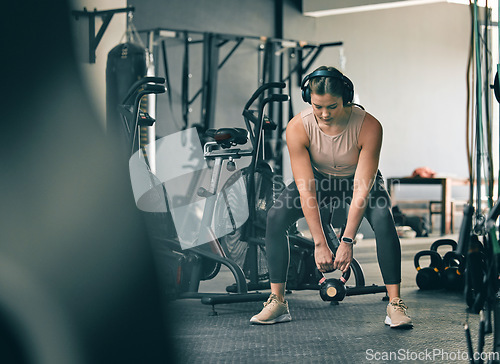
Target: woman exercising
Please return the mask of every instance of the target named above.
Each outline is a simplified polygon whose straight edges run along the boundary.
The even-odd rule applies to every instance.
[[[284,297],[289,260],[289,249],[287,237],[287,229],[300,218],[305,217],[315,245],[315,262],[321,273],[338,269],[344,272],[348,269],[352,260],[356,234],[364,215],[367,219],[375,234],[379,266],[389,297],[385,324],[395,327],[412,327],[412,322],[406,312],[407,308],[400,297],[401,265],[401,248],[391,211],[391,202],[378,166],[382,140],[382,127],[378,120],[361,108],[352,103],[354,91],[352,82],[335,68],[322,66],[304,78],[301,88],[303,100],[312,105],[291,119],[286,130],[286,138],[294,181],[288,185],[270,210],[267,217],[266,246],[269,273],[272,292],[262,311],[251,318],[250,323],[270,324],[292,320]],[[320,208],[327,205],[339,206],[344,201],[350,204],[345,230],[335,256],[329,247],[321,223]]]

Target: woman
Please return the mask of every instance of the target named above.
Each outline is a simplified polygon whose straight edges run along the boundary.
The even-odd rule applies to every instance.
[[[312,106],[296,115],[287,126],[286,137],[294,180],[283,192],[268,213],[266,237],[266,248],[272,293],[261,312],[250,319],[251,323],[266,324],[290,321],[291,317],[284,297],[289,258],[289,248],[286,233],[289,227],[301,217],[305,217],[315,245],[314,255],[317,267],[322,273],[338,269],[344,272],[348,269],[352,260],[356,234],[364,215],[375,232],[379,266],[386,286],[390,302],[387,307],[386,324],[392,327],[412,327],[412,322],[406,312],[406,307],[400,297],[401,265],[401,250],[391,211],[391,203],[378,167],[382,138],[382,128],[378,120],[361,108],[352,103],[354,92],[352,82],[335,68],[322,66],[303,79],[302,86],[302,98]],[[350,206],[344,233],[335,257],[328,245],[322,228],[319,208],[328,203],[337,204],[345,200]]]

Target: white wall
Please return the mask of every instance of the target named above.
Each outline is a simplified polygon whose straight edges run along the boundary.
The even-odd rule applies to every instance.
[[[465,115],[466,91],[465,76],[470,33],[469,7],[463,5],[442,3],[315,18],[304,17],[288,1],[285,10],[285,38],[301,39],[322,42],[342,41],[346,62],[345,72],[353,80],[359,100],[384,125],[384,139],[380,167],[386,177],[408,175],[418,166],[429,166],[439,173],[467,177],[465,146]],[[204,1],[188,0],[182,3],[148,0],[136,4],[134,22],[139,29],[166,27],[193,29],[242,34],[270,35],[273,5],[259,2],[259,11],[241,14],[236,21],[222,21],[230,9],[229,2],[208,5]],[[217,126],[242,126],[241,107],[256,85],[255,59],[256,51],[250,42],[239,50],[221,71],[219,79]],[[97,63],[89,64],[87,60],[87,21],[82,18],[74,22],[79,38],[78,54],[97,108],[105,120],[105,69],[107,53],[122,40],[126,25],[126,13],[121,13],[114,16],[97,50]],[[180,81],[178,77],[182,59],[182,46],[173,46],[170,50],[172,72],[175,115],[180,119],[179,99]],[[73,8],[78,9],[101,10],[127,7],[127,0],[74,0]],[[165,135],[172,119],[165,97],[159,101],[158,127]],[[328,64],[340,67],[339,47],[324,50],[314,66]],[[296,86],[293,94],[295,113],[305,106]],[[243,2],[237,3],[244,8],[250,6]],[[258,16],[267,7],[264,18]],[[101,25],[98,18],[96,29]]]
[[[468,6],[442,3],[356,13],[317,18],[306,17],[302,15],[296,1],[289,0],[285,2],[284,38],[321,42],[344,41],[343,50],[346,62],[344,71],[354,82],[359,101],[371,113],[380,120],[384,128],[384,138],[380,168],[385,177],[407,176],[418,166],[428,166],[439,173],[467,177],[465,124],[466,116],[466,87],[465,78],[471,25]],[[215,2],[200,0],[168,1],[156,0],[144,0],[128,4],[136,7],[134,22],[139,30],[160,27],[249,35],[273,36],[273,1],[224,0]],[[216,126],[243,126],[240,109],[257,85],[257,42],[245,42],[219,72]],[[91,94],[104,123],[106,98],[105,71],[107,53],[121,41],[126,28],[126,15],[122,13],[114,16],[97,50],[97,64],[89,64],[87,60],[87,23],[85,19],[74,21],[79,41],[78,51]],[[177,130],[173,117],[180,121],[180,96],[183,47],[180,41],[172,40],[167,44],[174,105],[172,114],[165,95],[158,98],[157,132],[161,137]],[[73,0],[75,9],[102,10],[127,7],[127,0]],[[324,64],[341,67],[340,48],[325,49],[312,68]],[[430,188],[397,192],[402,197],[421,194],[427,198],[439,198],[439,190]],[[300,91],[296,84],[293,91],[294,113],[299,112],[305,105],[300,98]],[[200,72],[201,50],[192,53],[191,67],[195,76]],[[467,194],[466,188],[453,196],[462,200]],[[292,177],[285,161],[284,179]],[[498,146],[498,128],[493,134],[495,138],[494,146]],[[194,111],[190,120],[195,123],[199,113]],[[160,63],[157,70],[159,75],[164,75]],[[198,87],[193,80],[192,93]],[[499,105],[493,101],[496,115]],[[98,19],[96,29],[101,25]],[[493,62],[498,58],[495,52]]]
[[[317,29],[318,40],[323,41],[334,38],[343,40],[347,62],[345,72],[353,80],[360,102],[384,125],[384,140],[380,168],[386,177],[409,175],[415,167],[427,166],[443,174],[452,174],[467,178],[467,169],[465,149],[466,91],[465,79],[470,28],[469,10],[467,6],[442,3],[318,18]]]

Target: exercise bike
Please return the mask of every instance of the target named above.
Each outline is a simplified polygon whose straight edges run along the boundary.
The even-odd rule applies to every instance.
[[[249,293],[247,283],[241,267],[227,256],[227,250],[219,241],[214,233],[221,227],[212,228],[212,222],[217,200],[211,197],[215,196],[218,188],[223,162],[227,161],[227,166],[230,170],[235,160],[253,155],[254,148],[241,149],[230,147],[248,143],[247,131],[243,129],[226,128],[224,134],[219,132],[215,137],[216,130],[207,131],[207,135],[212,135],[216,141],[208,143],[204,146],[204,157],[206,161],[213,163],[209,189],[200,188],[196,191],[197,197],[206,198],[198,239],[209,242],[204,244],[195,243],[188,249],[183,249],[176,233],[176,226],[172,218],[171,200],[168,195],[165,186],[150,169],[144,145],[139,145],[137,129],[143,124],[150,125],[155,121],[141,111],[140,104],[142,96],[148,93],[164,93],[164,78],[146,77],[133,84],[119,108],[132,153],[131,162],[131,170],[132,188],[136,180],[150,181],[147,191],[136,198],[137,205],[143,212],[155,253],[158,257],[161,276],[170,276],[163,283],[175,289],[168,289],[168,294],[173,298],[200,298],[224,295],[223,302],[242,302],[265,299],[265,294]],[[235,294],[199,293],[200,282],[214,278],[219,272],[221,265],[226,266],[231,272],[235,280]],[[263,101],[263,105],[271,101],[284,101],[287,97],[280,95],[275,95]],[[255,95],[254,100],[263,92],[276,84],[270,84],[260,88]],[[141,165],[135,172],[139,171],[142,175],[133,177],[132,163]],[[148,209],[140,208],[148,204]],[[218,214],[222,213],[219,207]]]
[[[262,86],[256,91],[245,105],[243,112],[246,127],[254,148],[250,165],[234,174],[226,183],[221,190],[230,191],[229,187],[244,174],[247,178],[248,200],[248,206],[252,206],[247,223],[242,227],[227,235],[220,238],[220,242],[229,256],[242,267],[247,278],[249,290],[270,289],[264,238],[266,225],[267,213],[285,186],[281,176],[274,174],[269,164],[265,161],[263,149],[265,130],[275,130],[276,124],[263,116],[263,109],[266,103],[283,97],[283,95],[273,95],[260,101],[257,110],[249,109],[265,88],[270,87],[285,87],[285,83],[275,83]],[[288,237],[290,249],[290,262],[287,280],[287,288],[288,292],[295,290],[321,290],[321,286],[318,282],[318,275],[314,258],[314,242],[301,235],[294,224],[288,232]],[[363,270],[357,260],[353,259],[351,264],[352,278],[348,283],[354,282],[354,286],[348,286],[345,296],[386,292],[385,286],[366,286]],[[321,210],[322,223],[330,248],[334,253],[339,245],[339,239],[336,234],[332,223],[335,211],[331,208]],[[204,304],[214,304],[219,303],[220,297],[201,299]],[[229,292],[237,292],[236,284],[225,288]],[[224,204],[220,204],[216,210],[216,216],[224,209]],[[226,129],[219,131],[211,131],[211,133],[217,135]],[[339,302],[331,299],[332,304]],[[228,159],[232,158],[229,152]],[[206,157],[211,157],[209,152]]]
[[[246,128],[224,128],[207,130],[204,137],[212,140],[204,145],[204,159],[213,165],[209,188],[198,188],[197,195],[206,198],[199,235],[210,238],[208,243],[183,250],[175,238],[156,236],[156,240],[161,240],[165,251],[182,263],[177,264],[176,298],[200,298],[203,304],[211,305],[215,314],[214,305],[224,303],[258,301],[267,300],[268,293],[259,292],[270,288],[264,239],[267,212],[284,186],[280,176],[274,174],[270,165],[266,163],[263,155],[264,131],[277,127],[273,122],[264,116],[264,108],[271,102],[282,102],[288,99],[288,95],[274,94],[264,97],[268,89],[285,88],[285,83],[274,82],[265,84],[258,88],[245,105],[243,112]],[[312,289],[320,290],[314,259],[314,243],[300,234],[293,226],[289,233],[291,260],[288,279],[288,290]],[[233,285],[226,287],[226,293],[199,293],[199,285],[202,280],[212,279],[218,274],[221,265],[225,265],[231,272],[235,280]],[[349,283],[354,282],[354,286],[348,286],[345,296],[373,293],[387,292],[383,286],[366,286],[363,270],[355,258],[351,265],[352,274]],[[334,253],[340,243],[331,224],[333,211],[327,211],[322,217],[324,228],[330,247]],[[238,213],[236,209],[248,207],[248,218],[243,226],[237,226],[231,217]],[[234,172],[221,189],[217,199],[211,198],[218,193],[222,170],[224,165],[229,171]],[[245,168],[237,170],[234,162],[243,158],[250,159],[249,165]],[[163,220],[163,226],[171,226],[169,213],[162,213],[156,220]],[[230,202],[241,201],[241,180],[246,194],[246,204]],[[164,188],[157,184],[156,194],[164,194],[168,203],[168,197]],[[219,230],[228,231],[227,226],[220,225],[230,225],[230,233],[222,235]],[[257,101],[257,109],[250,108]]]

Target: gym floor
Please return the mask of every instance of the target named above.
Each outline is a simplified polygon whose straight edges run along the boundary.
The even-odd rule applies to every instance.
[[[401,239],[402,255],[402,297],[409,307],[408,311],[414,322],[414,329],[404,330],[391,329],[384,325],[386,302],[383,293],[347,297],[337,306],[321,300],[317,291],[295,291],[287,295],[293,322],[270,325],[250,325],[249,319],[261,310],[262,302],[238,303],[215,305],[217,316],[211,316],[212,308],[201,303],[199,299],[185,299],[172,302],[168,309],[169,318],[173,326],[172,339],[178,363],[319,363],[412,362],[467,363],[467,350],[463,325],[467,320],[471,329],[473,345],[477,348],[477,331],[480,315],[467,314],[465,302],[461,293],[451,293],[445,290],[431,291],[420,291],[416,285],[413,258],[416,252],[428,248],[433,241],[444,237],[432,236],[427,238]],[[383,283],[376,259],[374,239],[364,239],[355,246],[355,256],[363,268],[367,285]],[[216,278],[201,283],[200,292],[225,292],[225,287],[234,283],[231,273],[223,268]],[[491,334],[486,339],[485,353],[489,350],[491,339]],[[451,235],[446,238],[458,239],[456,235]]]

